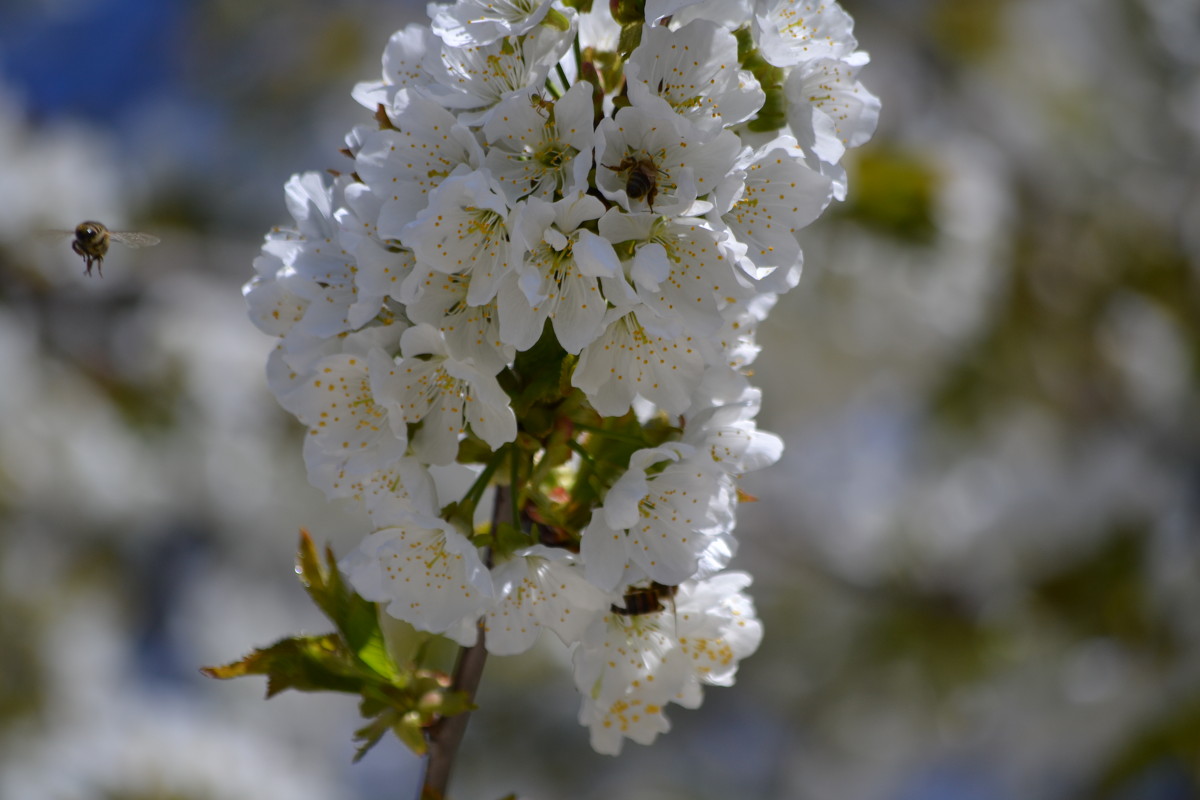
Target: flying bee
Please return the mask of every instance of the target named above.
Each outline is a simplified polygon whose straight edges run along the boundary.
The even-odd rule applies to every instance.
[[[604,167],[620,174],[627,173],[625,189],[629,200],[635,200],[645,198],[651,212],[653,213],[653,203],[658,193],[658,180],[660,176],[669,177],[666,172],[658,167],[650,157],[635,157],[628,154],[617,166],[603,165]]]
[[[673,598],[678,591],[678,587],[653,582],[647,587],[632,587],[623,595],[624,608],[614,604],[609,607],[612,612],[624,616],[636,616],[660,612],[667,608],[663,605],[663,600]]]
[[[72,250],[85,259],[85,274],[90,276],[93,265],[97,268],[98,274],[102,278],[102,263],[113,240],[131,248],[137,248],[157,245],[161,240],[150,234],[138,232],[111,231],[102,223],[95,221],[85,221],[76,226],[73,232],[64,230],[48,231],[51,235],[73,236]]]

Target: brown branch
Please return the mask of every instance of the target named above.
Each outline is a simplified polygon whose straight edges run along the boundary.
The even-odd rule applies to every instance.
[[[442,718],[431,728],[429,735],[429,752],[420,800],[444,800],[451,770],[470,718],[470,711]],[[467,694],[468,700],[473,701],[481,679],[487,656],[485,644],[484,622],[482,617],[477,624],[477,641],[472,647],[460,649],[452,678],[451,690],[461,691]],[[507,487],[497,487],[491,527],[494,533],[501,521],[511,516],[511,494]],[[490,568],[490,553],[486,561]]]

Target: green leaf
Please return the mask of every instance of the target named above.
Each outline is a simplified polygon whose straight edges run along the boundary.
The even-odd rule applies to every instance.
[[[354,734],[354,741],[359,743],[353,759],[354,764],[360,761],[373,746],[378,743],[389,730],[394,730],[399,727],[398,722],[403,716],[398,717],[394,712],[388,711],[375,717],[366,725],[356,730]],[[405,744],[417,755],[424,755],[427,748],[422,728],[416,726],[417,737],[412,742],[401,736]]]
[[[505,521],[497,526],[491,544],[495,555],[502,557],[522,548],[528,547],[533,543],[528,534],[519,527]]]
[[[319,636],[295,636],[256,650],[235,663],[201,669],[208,677],[227,679],[252,675],[267,676],[267,698],[289,689],[308,692],[331,691],[359,695],[359,713],[369,722],[356,732],[357,761],[391,729],[414,752],[422,755],[427,747],[425,731],[442,717],[470,710],[470,704],[463,692],[450,691],[451,679],[442,672],[417,667],[432,635],[422,633],[420,651],[403,669],[390,656],[379,622],[377,606],[351,591],[340,576],[333,551],[327,548],[323,561],[309,535],[302,531],[296,569],[311,599],[335,624],[337,631]]]
[[[303,691],[333,691],[355,693],[359,691],[362,680],[354,658],[342,645],[340,638],[333,633],[322,636],[297,637],[284,639],[266,648],[255,650],[240,660],[223,666],[201,668],[201,672],[209,677],[224,679],[254,675],[265,675],[268,679],[267,697],[271,697],[287,689]]]
[[[299,551],[296,569],[311,598],[342,634],[349,649],[376,673],[392,681],[400,672],[388,653],[378,622],[376,606],[349,590],[342,579],[332,549],[326,548],[326,565],[322,565],[315,546],[307,531],[301,530]]]

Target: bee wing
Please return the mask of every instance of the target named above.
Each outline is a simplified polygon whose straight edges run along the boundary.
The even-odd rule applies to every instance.
[[[114,232],[110,231],[109,235],[111,239],[119,242],[131,248],[135,248],[153,246],[159,244],[161,240],[157,237],[150,234],[138,232]]]
[[[35,237],[40,240],[60,240],[66,237],[75,237],[75,232],[61,229],[42,229],[34,232]]]

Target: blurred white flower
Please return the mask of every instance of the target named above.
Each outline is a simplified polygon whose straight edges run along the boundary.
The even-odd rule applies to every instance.
[[[485,615],[485,641],[489,652],[499,655],[510,655],[523,652],[533,645],[543,627],[552,630],[564,644],[571,645],[580,640],[584,631],[596,616],[609,608],[609,597],[585,578],[577,556],[560,549],[537,545],[514,553],[512,557],[491,568],[496,603]]]

